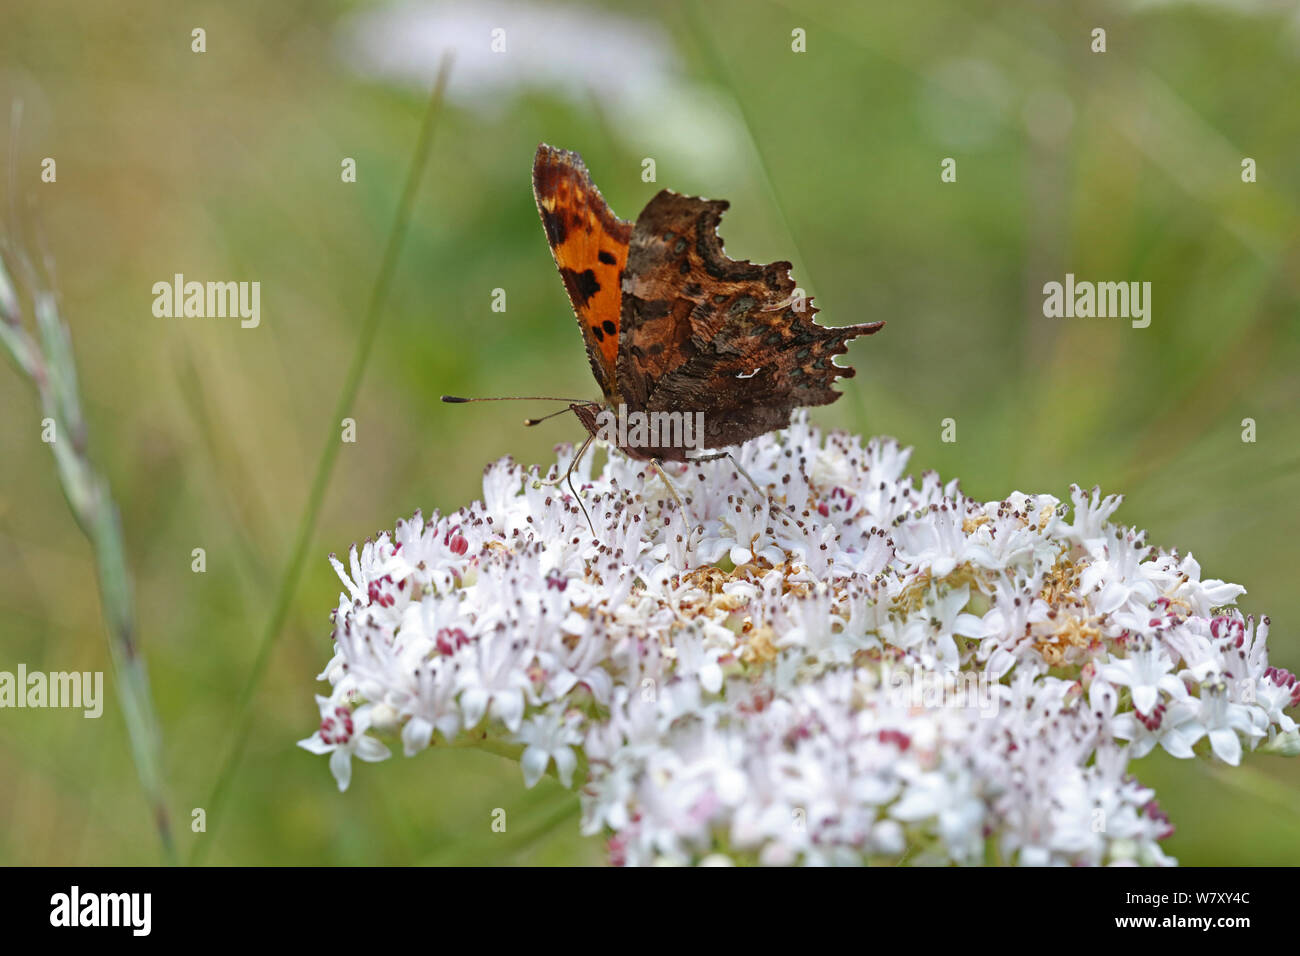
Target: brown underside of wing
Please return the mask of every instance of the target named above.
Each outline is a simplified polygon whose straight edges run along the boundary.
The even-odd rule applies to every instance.
[[[854,376],[854,368],[835,365],[833,357],[845,352],[850,339],[880,330],[883,321],[831,329],[814,323],[811,300],[797,301],[789,261],[760,265],[727,258],[716,228],[728,203],[683,196],[664,189],[646,206],[633,229],[622,287],[621,342],[617,366],[619,389],[630,410],[704,412],[706,447],[735,444],[788,425],[793,408],[829,404],[841,395],[831,387],[837,378]]]

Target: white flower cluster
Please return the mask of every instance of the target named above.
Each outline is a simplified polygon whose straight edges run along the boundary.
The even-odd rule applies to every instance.
[[[929,472],[917,483],[903,472],[910,453],[891,441],[821,434],[801,420],[736,452],[743,467],[771,496],[765,502],[730,462],[668,467],[687,514],[651,468],[614,454],[597,477],[579,467],[573,476],[595,530],[565,485],[547,485],[507,459],[486,469],[483,502],[427,522],[419,514],[333,563],[346,588],[334,618],[335,655],[323,672],[333,692],[319,699],[323,724],[302,746],[326,754],[341,789],[350,781],[350,759],[383,760],[390,752],[374,735],[398,737],[408,756],[434,745],[480,739],[518,756],[528,787],[548,771],[581,790],[583,833],[605,835],[612,863],[871,863],[1168,864],[1159,842],[1173,830],[1147,789],[1127,774],[1128,762],[1159,745],[1178,758],[1204,752],[1231,765],[1256,746],[1293,754],[1299,734],[1286,709],[1300,701],[1300,682],[1267,660],[1268,618],[1256,623],[1233,606],[1243,587],[1203,578],[1196,560],[1146,545],[1142,533],[1109,522],[1121,499],[1072,489],[1072,510],[1053,496],[1015,493],[1000,502],[973,502]]]

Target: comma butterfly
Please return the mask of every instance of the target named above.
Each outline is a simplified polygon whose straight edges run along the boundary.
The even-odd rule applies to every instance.
[[[634,459],[652,461],[704,461],[721,455],[689,458],[688,449],[731,446],[788,425],[794,408],[830,404],[841,396],[831,386],[837,378],[854,376],[854,368],[833,363],[853,338],[878,332],[884,321],[830,329],[812,321],[818,310],[796,293],[788,261],[759,265],[727,258],[716,229],[729,202],[684,196],[665,188],[652,198],[634,223],[616,218],[592,181],[579,154],[541,144],[533,165],[533,189],[546,237],[578,321],[603,402],[566,401],[590,434],[575,462],[593,438],[606,439]],[[701,434],[687,435],[688,441],[668,441],[670,418],[674,424],[699,422]],[[641,417],[632,429],[610,427],[613,411],[627,418]],[[656,412],[665,424],[654,428]]]

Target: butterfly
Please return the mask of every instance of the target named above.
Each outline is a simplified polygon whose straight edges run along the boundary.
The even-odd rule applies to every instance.
[[[533,191],[547,241],[583,335],[592,371],[604,399],[598,403],[565,400],[590,434],[575,462],[594,437],[604,439],[632,458],[659,465],[664,461],[706,461],[723,455],[688,457],[690,449],[732,446],[788,425],[794,408],[830,404],[841,396],[832,386],[837,378],[853,377],[855,369],[834,363],[853,338],[878,332],[884,321],[832,328],[814,323],[817,311],[795,286],[788,261],[760,265],[728,258],[716,229],[729,202],[685,196],[664,188],[649,201],[634,223],[617,218],[602,197],[579,154],[543,144],[538,147],[533,164]],[[614,428],[613,413],[636,417],[641,428]],[[698,424],[688,441],[665,440],[684,434],[687,422]]]

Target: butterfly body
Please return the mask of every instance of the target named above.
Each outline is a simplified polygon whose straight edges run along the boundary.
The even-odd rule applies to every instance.
[[[693,436],[698,449],[736,444],[787,425],[796,407],[829,404],[840,396],[831,386],[837,377],[851,377],[855,370],[833,363],[853,337],[877,332],[883,321],[832,329],[813,322],[817,310],[797,293],[788,261],[759,265],[726,257],[716,228],[728,202],[689,197],[664,189],[651,199],[634,224],[617,218],[601,197],[578,154],[541,145],[536,153],[533,175],[534,192],[548,242],[577,317],[604,403],[570,405],[590,435],[606,438],[604,411],[646,415],[700,415],[702,434]],[[688,461],[687,446],[614,442],[625,454],[640,460]]]
[[[624,412],[624,425],[621,434],[628,435],[626,421],[628,408],[625,403],[615,402],[611,403],[573,403],[569,406],[591,436],[607,441],[632,459],[643,461],[689,461],[689,452],[706,447],[701,436],[697,442],[693,431],[691,443],[656,442],[652,440],[641,442],[619,440],[618,414],[621,405]],[[680,433],[681,415],[676,422]],[[660,434],[658,428],[651,434]]]

